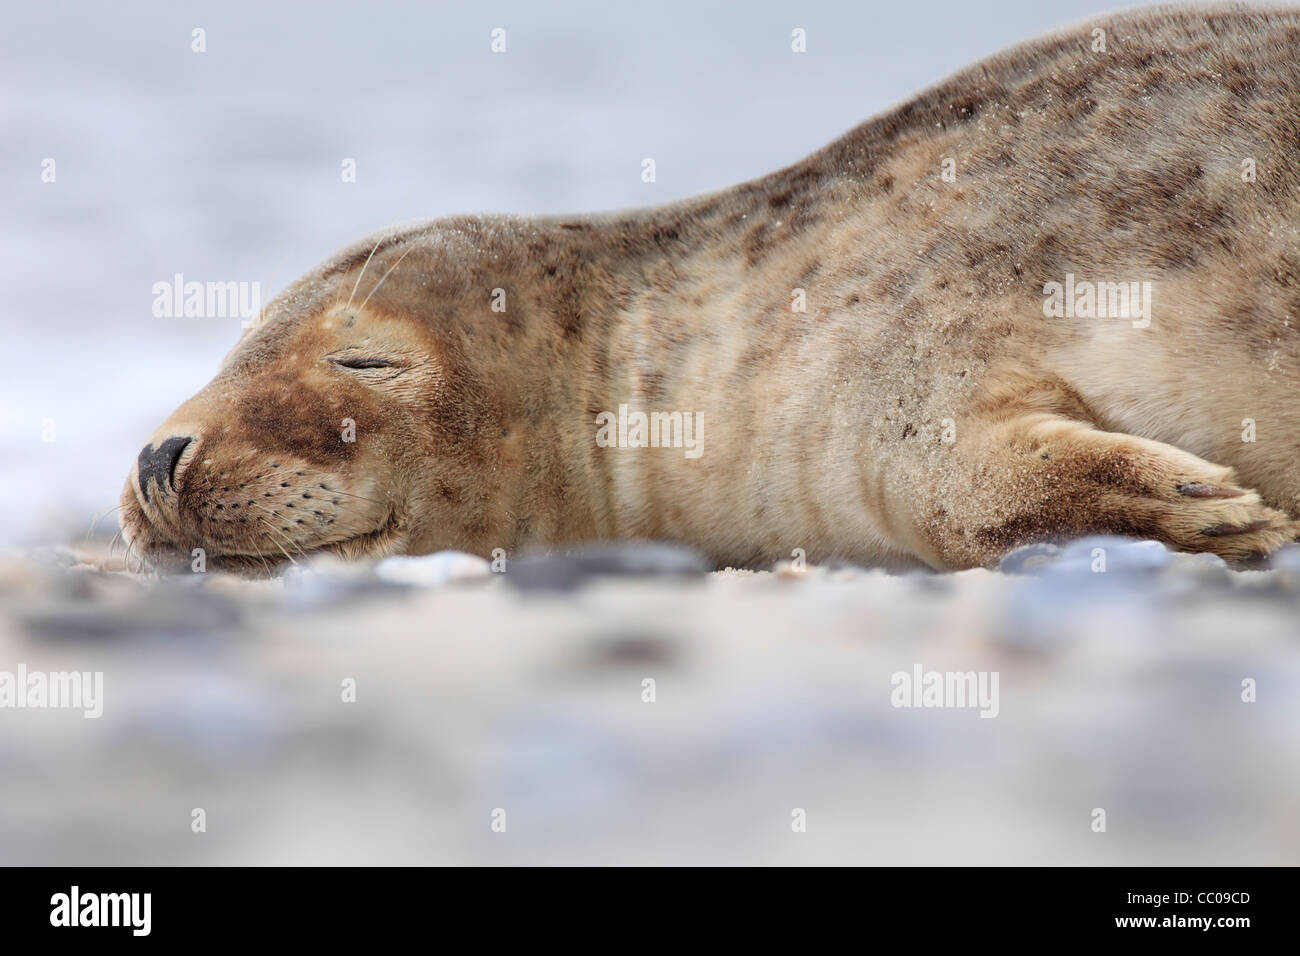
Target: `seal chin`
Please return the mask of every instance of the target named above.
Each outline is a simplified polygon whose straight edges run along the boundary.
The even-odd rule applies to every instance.
[[[360,558],[377,558],[389,556],[402,551],[404,547],[404,536],[401,532],[401,523],[398,518],[397,511],[393,511],[379,527],[372,531],[355,535],[340,541],[324,544],[308,549],[303,553],[309,556],[321,553],[332,553],[346,560],[356,560]]]

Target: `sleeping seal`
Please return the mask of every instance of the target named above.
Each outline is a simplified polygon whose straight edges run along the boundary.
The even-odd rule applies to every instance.
[[[254,571],[303,553],[373,556],[631,538],[675,540],[697,546],[720,564],[765,565],[803,548],[809,559],[953,569],[992,564],[1018,544],[1095,533],[1129,534],[1235,559],[1266,553],[1297,537],[1300,446],[1300,305],[1300,13],[1236,8],[1148,9],[1102,18],[996,55],[868,122],[798,164],[728,190],[658,208],[579,218],[454,217],[384,233],[347,248],[289,287],[237,344],[212,381],[166,420],[140,452],[123,492],[122,524],[132,552],[156,563],[199,547],[221,566]]]

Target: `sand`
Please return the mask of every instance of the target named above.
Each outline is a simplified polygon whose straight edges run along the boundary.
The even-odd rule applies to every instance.
[[[856,568],[692,573],[662,554],[607,565],[554,558],[548,575],[492,574],[478,558],[446,554],[374,567],[315,564],[263,582],[210,573],[161,578],[126,572],[102,555],[59,548],[0,557],[0,671],[102,673],[102,716],[87,718],[79,708],[0,708],[0,864],[603,863],[969,864],[1295,864],[1300,861],[1300,740],[1300,657],[1295,610],[1300,598],[1300,551],[1283,551],[1267,570],[1231,571],[1213,557],[1169,554],[1157,544],[1101,539],[1017,552],[997,571],[899,576]],[[894,706],[915,672],[996,677],[996,716],[985,706]]]

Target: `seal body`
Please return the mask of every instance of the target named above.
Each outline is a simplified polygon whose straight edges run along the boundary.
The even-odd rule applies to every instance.
[[[133,551],[153,561],[199,547],[228,566],[252,570],[322,549],[353,556],[459,549],[481,554],[599,539],[651,538],[694,544],[722,565],[767,565],[801,548],[809,559],[955,568],[992,564],[1018,544],[1095,533],[1129,534],[1238,559],[1266,553],[1297,536],[1300,349],[1300,13],[1242,8],[1159,9],[1106,17],[1022,46],[975,66],[860,127],[797,165],[718,193],[646,211],[573,218],[458,217],[388,232],[346,249],[282,293],[226,359],[215,379],[169,418],[144,448],[123,492],[123,526]]]

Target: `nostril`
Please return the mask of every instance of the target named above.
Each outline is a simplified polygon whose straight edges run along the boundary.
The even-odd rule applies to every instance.
[[[151,480],[162,490],[166,490],[168,486],[174,487],[174,480],[177,463],[185,450],[194,439],[190,436],[177,436],[166,439],[159,445],[148,444],[141,451],[138,458],[138,478],[141,493],[145,501],[149,502],[149,485]]]

